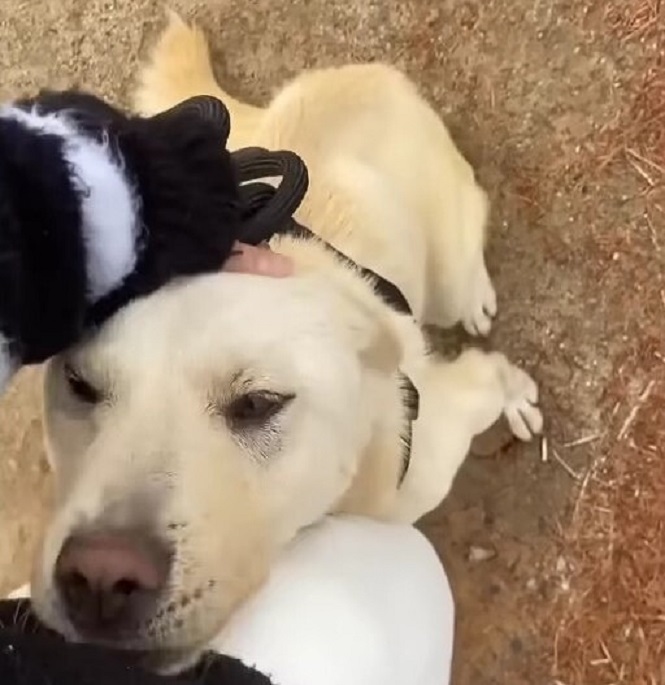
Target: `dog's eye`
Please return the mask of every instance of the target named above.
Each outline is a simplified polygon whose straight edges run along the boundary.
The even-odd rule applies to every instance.
[[[75,397],[80,401],[86,404],[96,404],[100,402],[102,398],[101,393],[92,385],[86,380],[82,376],[78,371],[69,365],[66,365],[64,370],[66,379],[70,390]]]
[[[279,412],[293,399],[295,395],[285,395],[277,393],[261,392],[250,392],[234,399],[226,408],[225,413],[228,421],[236,428],[244,428],[262,425],[266,423]]]

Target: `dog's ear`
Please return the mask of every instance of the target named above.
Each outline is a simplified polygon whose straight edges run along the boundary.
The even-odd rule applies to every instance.
[[[404,351],[398,328],[395,321],[395,315],[388,311],[382,311],[377,307],[375,311],[369,311],[364,312],[363,331],[359,333],[358,337],[360,357],[364,364],[370,368],[386,373],[396,372],[402,360]],[[368,307],[369,310],[375,309],[372,307]]]
[[[397,371],[404,356],[406,343],[405,338],[407,331],[401,316],[393,311],[372,295],[368,297],[364,294],[350,290],[339,292],[341,300],[338,305],[342,309],[339,318],[352,347],[357,350],[362,363],[365,367],[387,374]]]

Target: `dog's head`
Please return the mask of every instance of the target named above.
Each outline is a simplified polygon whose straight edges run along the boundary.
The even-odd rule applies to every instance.
[[[262,581],[277,550],[300,530],[333,509],[348,492],[377,421],[377,413],[401,358],[399,334],[382,308],[359,300],[315,275],[278,279],[222,273],[175,284],[130,305],[87,341],[51,362],[46,373],[45,413],[49,452],[56,474],[58,504],[33,576],[34,604],[44,620],[65,635],[178,658],[195,653],[217,632],[232,609]]]

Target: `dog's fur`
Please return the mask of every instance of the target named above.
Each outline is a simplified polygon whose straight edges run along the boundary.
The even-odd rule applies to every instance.
[[[40,615],[64,633],[72,634],[53,585],[53,565],[65,538],[77,530],[148,529],[173,545],[174,557],[170,581],[159,612],[124,642],[124,646],[167,653],[176,658],[194,653],[212,637],[235,606],[264,579],[276,552],[296,533],[329,512],[345,512],[410,523],[437,506],[446,495],[474,437],[505,415],[517,437],[527,440],[542,427],[535,382],[500,354],[469,350],[450,363],[427,353],[420,324],[451,326],[460,322],[473,333],[487,333],[497,306],[483,256],[488,200],[439,119],[403,74],[382,64],[349,66],[306,72],[282,89],[266,109],[239,102],[220,89],[213,76],[204,36],[173,15],[142,75],[135,104],[143,114],[153,114],[195,94],[217,95],[231,109],[231,149],[249,145],[296,150],[308,164],[312,183],[297,218],[349,257],[396,283],[408,298],[416,320],[396,313],[377,296],[372,286],[318,242],[288,237],[273,239],[271,248],[293,257],[297,274],[284,280],[223,273],[180,282],[128,307],[92,338],[51,363],[46,378],[46,423],[50,456],[57,474],[58,506],[33,577],[33,592]],[[237,398],[259,389],[293,397],[263,425],[239,428],[228,418],[229,405]],[[399,488],[406,414],[398,370],[407,373],[420,391],[420,416],[414,427],[411,466]],[[88,405],[71,392],[68,366],[96,388],[98,403]]]

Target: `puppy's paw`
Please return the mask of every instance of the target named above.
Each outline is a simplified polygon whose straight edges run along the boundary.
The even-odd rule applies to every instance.
[[[462,321],[463,326],[468,333],[474,336],[487,336],[491,329],[493,319],[497,312],[497,300],[495,291],[485,265],[483,261],[471,284],[471,296],[468,301]]]
[[[541,432],[543,427],[543,416],[538,404],[538,387],[535,381],[524,371],[506,360],[501,376],[505,394],[505,403],[503,412],[510,426],[512,433],[521,440],[528,441]]]

